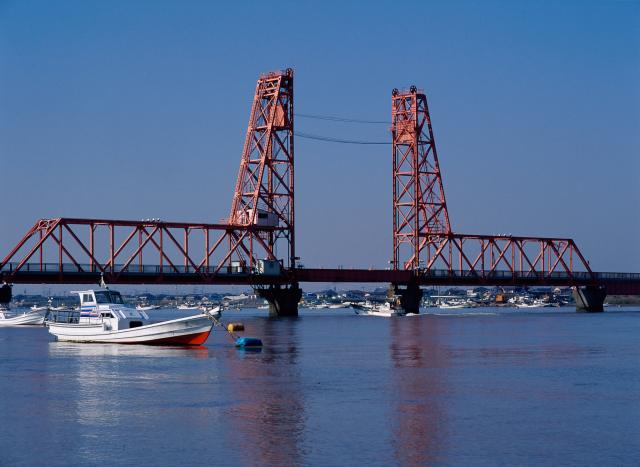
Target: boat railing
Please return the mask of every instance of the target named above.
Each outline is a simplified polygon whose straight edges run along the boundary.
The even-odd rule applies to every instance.
[[[48,322],[60,323],[73,324],[78,324],[80,319],[80,310],[57,310],[55,311],[49,311],[47,319]]]
[[[49,322],[67,324],[88,324],[92,325],[99,324],[103,324],[105,321],[103,315],[95,316],[81,316],[80,310],[60,310],[58,311],[50,311],[47,318],[48,323]]]

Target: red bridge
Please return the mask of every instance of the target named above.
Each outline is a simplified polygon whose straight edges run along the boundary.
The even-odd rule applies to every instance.
[[[310,269],[297,267],[295,248],[294,144],[293,70],[281,72],[269,73],[258,79],[235,191],[228,219],[219,224],[166,222],[158,219],[137,221],[57,218],[38,220],[0,263],[0,280],[9,283],[98,283],[101,277],[110,284],[246,284],[254,287],[271,305],[271,312],[278,315],[297,314],[297,304],[301,296],[299,282],[390,282],[400,307],[416,312],[422,295],[420,285],[446,285],[573,286],[578,308],[601,312],[605,294],[640,294],[640,274],[594,273],[573,239],[459,234],[451,229],[426,95],[416,88],[392,92],[393,228],[392,268],[377,270],[349,269]]]

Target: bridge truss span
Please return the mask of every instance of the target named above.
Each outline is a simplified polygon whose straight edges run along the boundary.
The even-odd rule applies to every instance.
[[[506,235],[471,235],[455,233],[451,226],[429,109],[426,95],[414,85],[408,90],[393,89],[392,93],[392,116],[393,210],[393,269],[414,271],[425,277],[431,277],[433,271],[447,271],[450,277],[487,279],[495,276],[498,271],[506,273],[513,278],[551,278],[560,274],[570,279],[577,272],[583,272],[593,278],[590,266],[572,239],[559,238],[526,237]]]
[[[116,283],[121,281],[123,275],[130,277],[136,273],[148,277],[148,263],[159,265],[153,271],[158,277],[154,282],[163,282],[163,273],[172,276],[190,274],[202,282],[210,282],[212,277],[233,272],[242,273],[253,267],[252,259],[260,249],[270,259],[274,259],[266,239],[286,227],[247,225],[166,222],[154,219],[138,221],[89,219],[57,218],[37,221],[0,264],[4,282],[17,282],[17,276],[27,274],[36,277],[39,271],[43,277],[50,277],[46,273],[54,270],[61,276],[67,273],[81,274],[85,277],[98,277],[102,274],[106,280]],[[234,256],[245,260],[231,261]]]
[[[589,264],[572,239],[491,235],[473,235],[452,233],[444,234],[421,233],[419,236],[424,247],[425,257],[420,263],[419,271],[428,275],[432,270],[445,271],[461,276],[482,278],[486,279],[494,276],[499,271],[507,272],[513,277],[521,277],[552,278],[560,273],[570,279],[577,271],[594,277]]]

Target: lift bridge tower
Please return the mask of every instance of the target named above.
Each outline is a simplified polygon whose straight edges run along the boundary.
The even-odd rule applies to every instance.
[[[451,233],[449,218],[433,132],[426,96],[412,85],[408,91],[400,91],[396,88],[392,92],[392,129],[393,191],[393,269],[419,271],[421,266],[431,258],[441,239]],[[400,295],[402,307],[406,310],[418,311],[422,293],[417,283],[411,283],[400,289],[397,284],[392,284],[394,293]]]
[[[228,222],[230,226],[247,228],[229,244],[241,268],[247,264],[262,269],[278,270],[284,268],[291,270],[295,268],[295,219],[294,186],[294,114],[293,69],[265,74],[258,78],[235,190]],[[297,304],[302,294],[297,282],[292,282],[288,288],[277,285],[256,288],[259,294],[269,301],[272,314],[280,316],[297,315]],[[260,251],[264,258],[256,258]],[[257,231],[247,227],[258,227]]]

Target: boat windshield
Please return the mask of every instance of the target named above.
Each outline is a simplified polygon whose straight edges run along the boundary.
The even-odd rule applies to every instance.
[[[110,303],[119,304],[123,304],[122,298],[119,292],[109,291],[95,291],[95,295],[97,303],[101,304]]]

